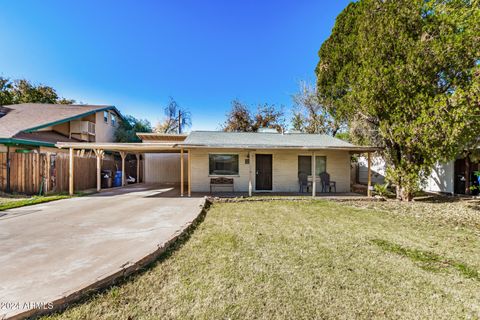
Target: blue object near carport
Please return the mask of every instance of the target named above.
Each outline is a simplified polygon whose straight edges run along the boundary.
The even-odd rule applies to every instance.
[[[113,187],[120,187],[122,184],[122,171],[116,171],[113,183]]]

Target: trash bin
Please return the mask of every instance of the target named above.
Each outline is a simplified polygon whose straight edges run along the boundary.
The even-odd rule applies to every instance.
[[[122,171],[116,171],[115,176],[113,182],[113,187],[120,187],[122,184]]]
[[[102,180],[101,181],[101,186],[103,189],[112,187],[113,178],[112,177],[112,171],[110,170],[102,170],[101,173]]]

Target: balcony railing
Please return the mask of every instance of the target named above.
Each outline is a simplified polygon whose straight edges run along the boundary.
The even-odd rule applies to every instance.
[[[70,133],[73,134],[82,134],[95,135],[95,123],[88,121],[81,121],[77,120],[75,121],[71,121],[70,126]]]

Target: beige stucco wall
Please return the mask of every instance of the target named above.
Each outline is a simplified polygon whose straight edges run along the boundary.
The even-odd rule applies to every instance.
[[[117,120],[115,125],[114,127],[111,123],[111,116],[110,112],[109,115],[107,123],[104,122],[104,115],[103,111],[101,112],[97,112],[95,116],[95,122],[96,142],[114,142],[115,138],[114,136],[116,128],[118,127],[118,122],[120,119],[116,115]]]
[[[114,134],[120,120],[118,116],[114,112],[109,112],[108,121],[109,122],[105,123],[103,117],[103,111],[75,120],[89,121],[95,123],[95,140],[89,140],[92,142],[114,142],[115,140]],[[57,125],[43,128],[38,131],[55,131],[67,137],[70,135],[70,122],[66,122]],[[111,114],[115,114],[117,119],[116,125],[111,125]],[[73,137],[80,138],[79,135],[73,135]]]
[[[208,192],[210,187],[209,164],[209,153],[230,153],[239,155],[239,176],[233,176],[234,180],[234,187],[235,191],[248,192],[249,170],[249,165],[244,163],[248,155],[247,151],[216,149],[202,150],[191,150],[192,186],[192,192]],[[298,155],[311,155],[311,152],[307,152],[286,150],[267,150],[253,152],[254,155],[251,161],[252,167],[252,182],[255,190],[255,153],[272,154],[273,176],[273,192],[298,192],[299,188],[298,183]],[[350,155],[348,151],[317,151],[315,155],[322,156],[326,156],[327,162],[327,171],[330,175],[332,181],[336,181],[337,187],[337,192],[350,192]]]

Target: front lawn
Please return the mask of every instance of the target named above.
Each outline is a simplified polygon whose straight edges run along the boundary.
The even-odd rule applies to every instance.
[[[65,199],[71,197],[66,195],[51,195],[49,196],[44,196],[22,197],[0,197],[0,211],[26,206],[38,204],[58,200]]]
[[[416,215],[383,208],[363,208],[357,203],[337,203],[321,201],[273,201],[213,204],[204,220],[187,240],[147,271],[51,318],[72,319],[127,319],[150,318],[175,319],[327,319],[416,318],[443,319],[480,317],[480,230],[476,224],[456,224],[442,218],[436,219],[433,211],[428,219],[420,212]]]

